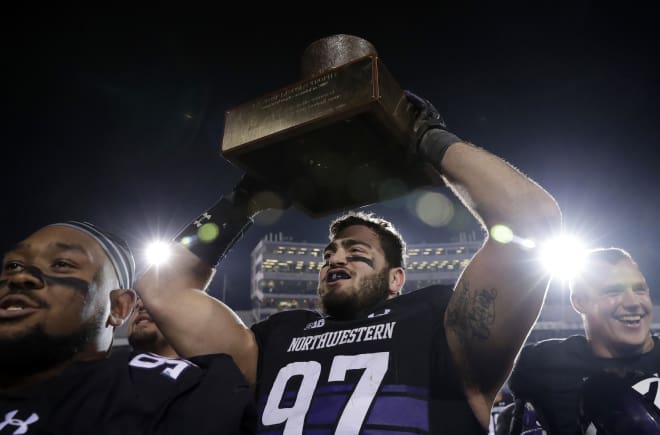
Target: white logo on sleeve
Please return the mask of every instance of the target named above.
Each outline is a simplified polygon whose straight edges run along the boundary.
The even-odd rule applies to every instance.
[[[163,366],[166,368],[160,373],[170,378],[176,380],[186,368],[194,366],[194,364],[184,359],[169,358],[150,353],[137,354],[130,362],[129,365],[135,367],[146,369],[154,369]]]
[[[590,423],[590,424],[587,428],[584,433],[586,435],[597,435],[597,430],[593,423]]]
[[[203,224],[206,221],[211,219],[212,215],[207,212],[205,212],[196,220],[192,223],[194,224],[196,228],[200,228]]]
[[[366,317],[371,318],[373,318],[387,315],[388,314],[392,311],[390,310],[392,309],[386,308],[385,309],[371,313]]]
[[[9,425],[18,427],[12,434],[15,435],[19,435],[27,433],[29,425],[39,420],[39,416],[33,412],[27,420],[22,420],[14,418],[18,411],[19,410],[14,410],[5,414],[5,420],[0,423],[0,431],[2,431],[5,427]]]
[[[642,395],[644,396],[658,408],[660,409],[660,378],[656,377],[650,377],[640,381],[635,384],[632,388]]]

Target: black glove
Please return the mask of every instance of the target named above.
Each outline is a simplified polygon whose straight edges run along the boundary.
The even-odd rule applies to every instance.
[[[411,151],[413,155],[420,156],[429,161],[436,169],[440,170],[440,166],[443,156],[451,144],[458,142],[462,142],[462,140],[452,133],[448,131],[445,122],[440,114],[437,110],[430,102],[407,90],[403,91],[408,101],[417,112],[415,118],[412,129]]]
[[[427,131],[432,128],[439,128],[445,130],[447,129],[445,121],[437,110],[430,101],[423,98],[407,90],[404,90],[404,94],[409,102],[417,113],[413,127],[413,132],[416,137],[418,142],[424,134]]]

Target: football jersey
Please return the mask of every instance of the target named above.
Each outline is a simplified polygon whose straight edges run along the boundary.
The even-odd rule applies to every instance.
[[[149,353],[133,354],[123,350],[115,350],[108,359],[77,363],[68,368],[57,378],[20,393],[0,393],[0,434],[79,435],[102,434],[114,435],[161,434],[232,434],[253,433],[255,410],[248,385],[230,357],[226,355],[209,355],[189,359],[172,359]]]
[[[269,319],[253,326],[259,347],[258,380],[257,384],[258,432],[272,434],[458,434],[482,434],[487,432],[478,422],[465,398],[461,379],[450,355],[444,329],[444,313],[452,292],[452,287],[433,286],[382,302],[363,318],[340,321],[322,317],[319,313],[305,310],[286,311],[272,315]]]
[[[551,434],[573,435],[582,433],[578,415],[578,405],[580,389],[585,379],[604,370],[625,369],[645,374],[630,386],[643,395],[647,395],[653,388],[657,391],[658,377],[660,370],[660,346],[658,337],[653,337],[654,347],[649,353],[623,358],[600,358],[593,355],[584,336],[573,336],[566,339],[552,339],[526,346],[522,351],[509,381],[509,385],[516,397],[531,402],[537,411],[544,425]],[[653,401],[660,408],[660,395],[656,395]]]

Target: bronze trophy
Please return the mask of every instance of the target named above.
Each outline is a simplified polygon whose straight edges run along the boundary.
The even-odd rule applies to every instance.
[[[321,39],[308,46],[302,56],[302,80],[245,103],[226,112],[221,155],[243,170],[273,186],[287,191],[296,206],[311,216],[316,217],[397,197],[417,187],[442,183],[439,175],[426,166],[411,160],[406,152],[413,114],[401,88],[385,67],[372,44],[358,37],[340,34]]]

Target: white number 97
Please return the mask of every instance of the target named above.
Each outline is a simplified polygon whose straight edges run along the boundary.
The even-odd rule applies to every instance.
[[[262,425],[267,426],[285,423],[283,435],[302,434],[306,416],[312,401],[321,373],[321,363],[314,361],[290,363],[279,371],[268,397],[262,417]],[[345,380],[346,373],[350,370],[364,370],[350,397],[345,405],[342,413],[337,423],[335,433],[339,434],[358,433],[362,425],[373,400],[387,371],[389,360],[389,352],[354,355],[339,355],[334,357],[327,382],[341,382]],[[287,383],[293,376],[303,376],[294,404],[290,407],[280,408],[280,404],[284,395]]]

